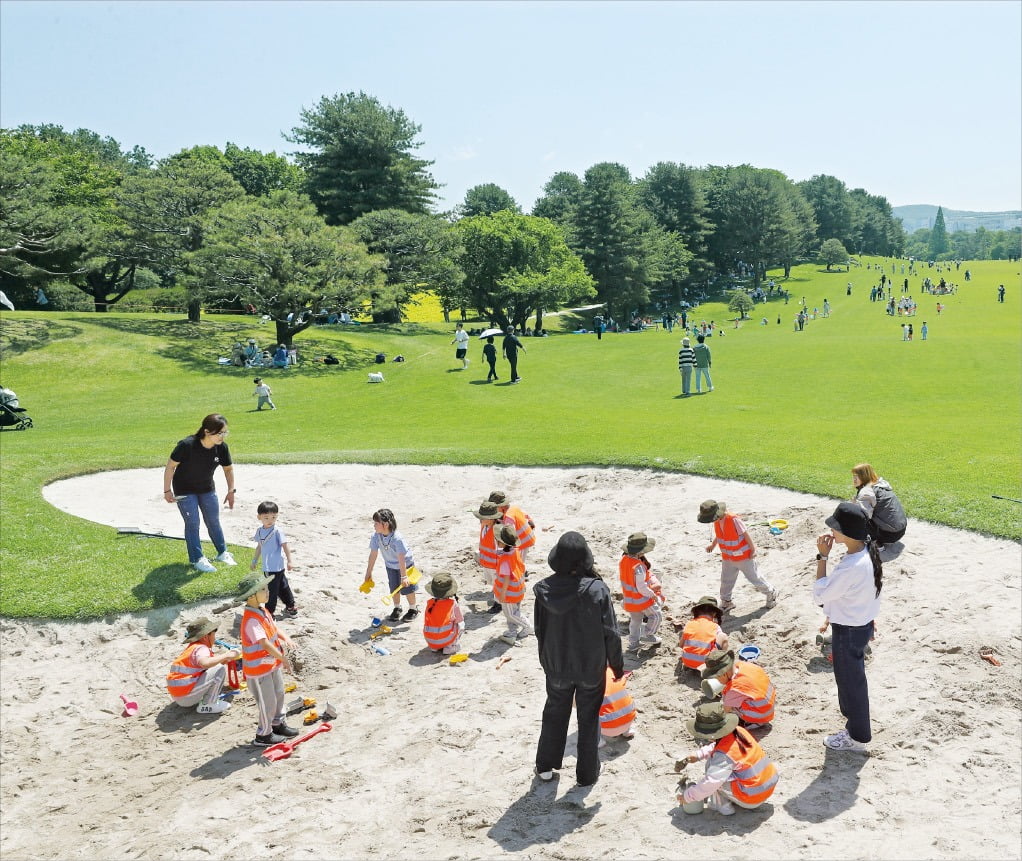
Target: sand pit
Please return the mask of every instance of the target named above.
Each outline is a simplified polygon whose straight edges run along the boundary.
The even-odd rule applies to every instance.
[[[598,858],[1020,858],[1021,807],[1020,545],[912,521],[902,553],[887,562],[879,636],[868,668],[875,738],[870,756],[827,751],[821,738],[842,726],[831,669],[813,641],[822,616],[811,600],[815,540],[834,501],[752,485],[637,470],[327,466],[256,466],[240,463],[238,508],[222,516],[229,541],[248,545],[259,499],[276,499],[299,566],[291,577],[302,613],[281,623],[300,647],[299,692],[341,707],[335,727],[271,766],[248,743],[254,735],[254,705],[242,694],[229,712],[213,720],[169,704],[162,680],[182,641],[184,623],[221,602],[83,623],[2,622],[2,757],[0,853],[5,860],[76,858]],[[780,768],[781,782],[768,805],[730,817],[685,815],[674,803],[673,759],[693,745],[682,724],[702,697],[694,681],[677,676],[676,633],[666,623],[663,646],[626,658],[640,712],[635,741],[612,740],[602,751],[603,773],[594,788],[575,787],[573,733],[561,775],[548,785],[532,778],[543,696],[543,677],[532,638],[513,648],[496,639],[504,625],[484,612],[487,596],[473,558],[478,523],[470,513],[490,490],[506,489],[539,525],[539,545],[530,561],[531,583],[546,575],[545,555],[562,532],[574,528],[588,537],[604,577],[616,592],[619,547],[630,531],[645,530],[658,541],[651,559],[663,581],[671,618],[683,621],[693,598],[717,592],[719,562],[705,553],[709,527],[696,523],[697,504],[707,496],[725,500],[752,525],[779,516],[790,524],[780,536],[755,526],[762,572],[782,591],[774,610],[741,579],[726,626],[734,644],[755,643],[778,689],[777,718],[761,743]],[[462,642],[471,659],[455,667],[425,650],[420,621],[394,627],[385,658],[368,649],[371,615],[381,609],[380,593],[359,594],[374,508],[391,507],[425,574],[444,568],[457,576],[469,628]],[[49,485],[45,497],[63,510],[108,524],[181,535],[177,509],[161,501],[162,468],[93,475]],[[121,691],[140,702],[138,717],[121,718]],[[979,657],[982,647],[995,648],[1000,668]],[[225,613],[220,635],[229,634],[234,614]]]

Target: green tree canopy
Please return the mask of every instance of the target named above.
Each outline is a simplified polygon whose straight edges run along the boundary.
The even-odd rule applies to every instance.
[[[546,218],[559,225],[564,230],[567,241],[571,244],[570,234],[575,222],[575,213],[582,198],[583,186],[581,179],[575,174],[570,172],[559,172],[554,174],[544,187],[544,193],[536,202],[531,213],[535,216]]]
[[[754,303],[751,297],[743,290],[739,289],[728,292],[728,309],[739,315],[739,319],[746,319],[749,311],[753,309]]]
[[[820,261],[826,264],[827,271],[831,270],[832,265],[843,265],[848,263],[849,256],[847,251],[841,241],[835,238],[831,238],[824,241],[821,246],[820,253]]]
[[[203,221],[204,243],[190,257],[190,262],[214,292],[252,305],[275,320],[277,343],[291,344],[295,335],[312,325],[314,313],[341,308],[355,308],[363,304],[383,282],[383,259],[369,254],[350,227],[327,226],[308,198],[283,189],[262,197],[237,198],[207,213]]]
[[[942,207],[938,206],[937,214],[929,238],[929,253],[930,259],[941,259],[941,255],[947,252],[949,248],[949,244]]]
[[[464,277],[459,264],[461,249],[460,236],[451,223],[439,215],[418,214],[392,209],[366,213],[349,226],[372,253],[381,255],[385,261],[385,285],[373,296],[373,319],[378,322],[398,322],[401,318],[401,308],[417,292],[429,290],[438,295],[446,315],[462,300],[460,290]]]
[[[637,184],[638,201],[651,214],[661,228],[677,236],[692,255],[687,268],[689,273],[687,280],[697,281],[705,278],[710,266],[706,259],[707,239],[713,227],[707,216],[707,206],[699,171],[682,164],[660,162],[648,170],[646,174]]]
[[[460,214],[464,217],[469,217],[477,215],[489,215],[505,209],[517,213],[522,211],[512,196],[504,189],[493,183],[488,183],[471,187],[466,193]]]
[[[434,200],[437,186],[427,168],[433,163],[412,155],[422,144],[415,139],[421,129],[400,110],[384,106],[376,99],[361,91],[321,98],[317,107],[301,111],[302,124],[293,128],[286,140],[309,148],[292,154],[307,175],[309,195],[329,224],[348,224],[361,215],[379,209],[400,209],[411,212],[426,213]]]
[[[837,178],[829,175],[817,175],[798,184],[798,188],[813,207],[817,228],[817,240],[821,242],[828,238],[836,238],[848,247],[859,248],[853,228],[853,210],[845,184]]]
[[[455,225],[463,243],[461,263],[465,276],[464,297],[466,303],[488,319],[503,327],[514,325],[523,329],[530,314],[536,312],[536,327],[542,327],[542,312],[594,295],[593,283],[580,260],[568,247],[559,228],[549,220],[503,210],[488,216],[475,216],[461,220]]]

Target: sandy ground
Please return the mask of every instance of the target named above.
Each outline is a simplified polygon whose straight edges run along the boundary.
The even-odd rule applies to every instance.
[[[53,858],[558,858],[1020,858],[1021,817],[1020,545],[913,521],[903,551],[887,563],[879,637],[868,667],[875,739],[869,756],[827,751],[821,737],[841,727],[832,672],[813,640],[822,617],[812,601],[814,539],[834,501],[752,485],[634,470],[246,465],[238,465],[238,508],[222,517],[230,541],[248,545],[259,499],[276,499],[299,566],[292,576],[302,614],[281,623],[299,645],[298,692],[338,706],[341,717],[287,760],[269,765],[252,746],[255,706],[245,693],[223,717],[207,718],[170,704],[162,680],[179,650],[185,621],[211,611],[218,602],[78,624],[2,621],[0,853],[5,860]],[[538,522],[539,546],[530,562],[531,582],[546,574],[545,555],[562,532],[574,528],[589,537],[599,566],[616,593],[619,547],[630,531],[645,530],[658,541],[650,558],[664,582],[670,617],[683,623],[694,598],[717,593],[719,562],[705,553],[709,527],[696,523],[697,504],[707,496],[725,500],[751,524],[781,516],[791,524],[779,537],[757,525],[761,572],[783,591],[778,607],[765,611],[761,596],[740,580],[726,628],[735,644],[756,643],[779,691],[776,724],[762,735],[763,746],[780,767],[781,781],[770,803],[755,811],[687,816],[674,803],[673,758],[693,747],[683,725],[701,699],[696,683],[677,675],[676,632],[665,623],[664,645],[627,658],[639,714],[635,741],[613,740],[602,750],[603,774],[594,788],[574,786],[574,733],[569,738],[565,769],[549,785],[532,777],[543,698],[543,678],[532,638],[512,648],[499,641],[501,619],[484,614],[486,594],[472,559],[478,524],[470,512],[493,489],[504,489]],[[460,580],[469,661],[454,666],[426,651],[419,621],[394,627],[385,657],[368,649],[371,616],[382,608],[380,593],[359,594],[374,508],[393,508],[425,574],[447,568]],[[161,468],[93,475],[50,485],[45,497],[61,509],[108,524],[181,534],[178,512],[159,497]],[[121,717],[121,691],[141,703],[138,717]],[[1000,668],[979,658],[986,645],[997,650]],[[228,636],[235,617],[226,612],[219,633]]]

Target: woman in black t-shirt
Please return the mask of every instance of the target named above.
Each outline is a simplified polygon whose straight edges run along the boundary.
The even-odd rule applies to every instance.
[[[179,441],[168,459],[164,475],[164,498],[169,503],[176,502],[185,524],[185,537],[189,561],[198,571],[208,573],[216,570],[210,561],[204,556],[199,535],[199,520],[200,514],[217,552],[216,560],[233,567],[236,563],[226,544],[219,519],[219,509],[214,480],[214,471],[221,466],[229,486],[224,502],[233,510],[235,498],[235,483],[231,456],[225,440],[229,432],[225,417],[220,414],[210,414],[205,417],[196,433]]]

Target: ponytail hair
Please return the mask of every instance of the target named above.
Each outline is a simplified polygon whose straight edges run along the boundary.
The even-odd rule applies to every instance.
[[[867,536],[865,543],[873,566],[873,570],[875,590],[875,596],[879,597],[883,584],[883,576],[882,563],[878,546],[876,542],[871,537]]]
[[[397,528],[396,518],[391,510],[386,508],[382,508],[373,513],[372,519],[375,522],[387,524],[391,533],[395,532]]]
[[[214,435],[227,428],[227,420],[223,415],[214,413],[204,417],[199,429],[195,432],[194,436],[200,440],[207,435]]]

